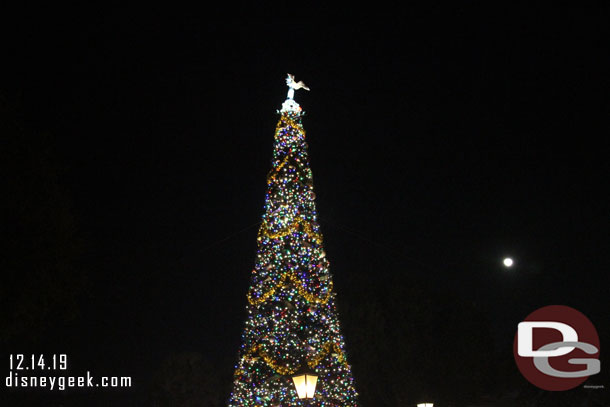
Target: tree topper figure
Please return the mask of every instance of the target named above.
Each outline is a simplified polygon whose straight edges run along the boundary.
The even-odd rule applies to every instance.
[[[296,82],[293,75],[289,73],[286,75],[288,75],[286,79],[286,83],[289,88],[288,93],[288,99],[293,99],[294,97],[294,91],[300,89],[304,89],[308,91],[311,89],[303,83],[303,81]]]

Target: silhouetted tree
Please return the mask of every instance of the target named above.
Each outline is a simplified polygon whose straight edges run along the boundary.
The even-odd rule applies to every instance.
[[[68,196],[61,187],[58,178],[58,172],[48,138],[38,132],[28,128],[5,97],[0,97],[0,132],[2,139],[0,150],[0,161],[4,167],[2,179],[1,224],[0,243],[5,253],[0,257],[0,268],[2,272],[2,283],[0,287],[0,343],[24,337],[35,339],[52,323],[72,319],[77,313],[77,299],[83,292],[85,280],[82,273],[76,266],[81,250],[77,235],[77,231]]]
[[[151,406],[156,407],[225,407],[229,381],[220,374],[209,361],[205,360],[200,353],[192,352],[183,352],[170,355],[163,362],[153,380],[153,387],[151,393]]]

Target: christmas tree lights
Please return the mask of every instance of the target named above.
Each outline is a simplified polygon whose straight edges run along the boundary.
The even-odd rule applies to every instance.
[[[294,89],[308,89],[302,82],[296,83],[290,74],[287,80],[289,92],[280,112],[281,116],[276,127],[271,171],[267,177],[267,191],[265,199],[265,211],[257,239],[258,249],[248,294],[247,315],[229,406],[234,407],[298,406],[307,403],[311,406],[330,407],[357,406],[356,394],[350,367],[346,360],[344,339],[341,334],[335,303],[335,295],[316,212],[312,173],[309,165],[307,144],[301,120],[305,113],[293,99]],[[314,398],[308,401],[299,399],[291,376],[305,367],[318,375]]]

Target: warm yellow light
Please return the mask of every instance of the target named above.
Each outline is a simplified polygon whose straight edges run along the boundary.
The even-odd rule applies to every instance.
[[[433,407],[433,403],[420,403],[416,405],[418,406],[416,407]]]
[[[316,386],[317,382],[317,376],[313,375],[306,375],[306,392],[307,398],[313,398],[314,396]]]
[[[307,393],[306,376],[305,374],[297,376],[294,376],[293,379],[297,392],[299,399],[303,399],[307,397]]]
[[[301,399],[310,398],[314,398],[315,389],[317,381],[317,375],[313,374],[304,373],[299,375],[293,376],[293,380],[297,391],[298,397]]]

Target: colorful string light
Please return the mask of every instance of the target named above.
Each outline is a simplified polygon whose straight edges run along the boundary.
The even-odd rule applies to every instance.
[[[247,317],[240,350],[229,407],[302,406],[290,377],[306,364],[319,375],[314,399],[308,402],[310,406],[329,407],[357,407],[357,398],[350,367],[346,359],[344,341],[341,334],[335,303],[335,295],[316,212],[312,173],[309,166],[307,146],[301,120],[304,112],[293,102],[294,109],[283,109],[276,128],[272,163],[273,167],[267,177],[267,191],[265,199],[265,214],[257,237],[258,249],[248,294]]]

